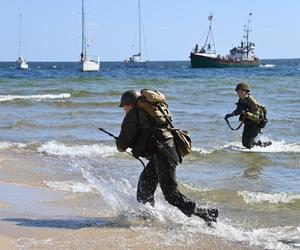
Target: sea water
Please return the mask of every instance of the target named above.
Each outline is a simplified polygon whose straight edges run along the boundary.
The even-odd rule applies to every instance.
[[[143,67],[127,67],[123,63],[103,62],[101,71],[86,73],[79,71],[77,63],[50,62],[30,63],[30,68],[24,71],[16,69],[15,63],[0,63],[0,152],[4,161],[8,159],[15,169],[28,169],[31,175],[19,177],[20,182],[37,183],[47,188],[68,193],[77,198],[77,203],[83,205],[76,207],[80,214],[119,217],[125,216],[130,223],[145,212],[150,212],[160,226],[148,225],[147,230],[139,223],[132,224],[132,228],[157,235],[161,226],[176,228],[170,241],[161,243],[161,247],[171,247],[176,244],[188,245],[198,233],[202,233],[249,245],[270,249],[292,249],[299,245],[300,235],[300,60],[264,60],[258,68],[203,69],[192,69],[188,62],[152,62]],[[156,204],[154,208],[138,204],[135,199],[138,177],[143,167],[139,162],[125,153],[117,152],[113,139],[97,129],[101,127],[118,136],[124,113],[118,106],[121,94],[128,89],[140,90],[145,88],[156,89],[165,94],[176,127],[189,131],[192,139],[193,151],[177,169],[177,178],[180,190],[204,207],[211,206],[219,208],[220,214],[219,222],[214,230],[208,229],[199,218],[187,218],[177,209],[166,203],[160,190],[156,194]],[[249,82],[252,95],[267,108],[269,123],[259,136],[264,141],[272,141],[272,145],[264,148],[256,147],[246,150],[241,143],[242,128],[238,131],[230,131],[223,118],[225,114],[233,111],[238,98],[234,90],[239,81]],[[5,180],[17,181],[8,172]],[[233,125],[238,125],[237,117],[229,119]],[[145,242],[150,241],[149,237],[144,237]]]

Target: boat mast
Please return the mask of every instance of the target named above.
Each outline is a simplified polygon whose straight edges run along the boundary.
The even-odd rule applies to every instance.
[[[214,39],[212,31],[212,22],[213,16],[211,13],[208,17],[209,22],[210,22],[209,26],[209,30],[207,34],[204,47],[205,47],[208,49],[208,53],[209,52],[215,53],[215,46]],[[212,45],[211,43],[212,41]]]
[[[19,14],[19,49],[18,54],[19,52],[19,57],[23,56],[22,55],[22,14]]]
[[[86,42],[85,25],[85,15],[84,0],[82,0],[82,46],[81,57],[81,61],[84,61],[86,58]]]
[[[139,54],[141,57],[141,11],[140,0],[138,2],[139,19]]]
[[[249,17],[247,21],[247,25],[245,25],[245,30],[244,28],[245,34],[245,36],[244,36],[246,40],[247,57],[248,60],[249,51],[250,49],[249,38],[249,32],[251,31],[250,28],[250,21],[251,21],[250,19],[252,15],[252,13],[249,13]]]

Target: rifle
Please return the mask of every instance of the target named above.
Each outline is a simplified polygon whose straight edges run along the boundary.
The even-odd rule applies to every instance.
[[[174,157],[162,143],[153,136],[151,138],[152,140],[156,145],[159,151],[166,157],[171,160],[172,163],[176,165],[178,164],[178,160]]]
[[[116,140],[119,138],[117,137],[111,133],[102,128],[98,128],[99,130],[114,138]],[[144,168],[145,168],[145,164],[144,163],[140,158],[136,158],[129,152],[125,151],[127,154],[133,157],[139,161],[140,161]]]
[[[99,130],[107,134],[112,137],[116,140],[119,138],[115,136],[111,133],[102,128],[98,128]]]

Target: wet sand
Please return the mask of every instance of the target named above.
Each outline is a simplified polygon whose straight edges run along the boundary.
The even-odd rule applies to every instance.
[[[15,246],[14,242],[15,240],[16,239],[12,238],[6,236],[0,235],[0,243],[1,249],[10,250],[14,250],[19,249]]]
[[[108,218],[81,216],[75,216],[71,209],[69,213],[61,213],[60,202],[54,208],[52,204],[48,202],[54,199],[64,199],[64,196],[60,196],[55,192],[39,188],[13,184],[6,184],[0,183],[0,189],[6,193],[7,200],[0,202],[1,206],[0,211],[0,245],[6,247],[3,249],[60,249],[64,248],[69,249],[229,249],[251,249],[241,244],[226,241],[222,239],[200,233],[195,237],[194,233],[190,238],[182,237],[174,229],[166,227],[153,229],[150,222],[145,221],[138,226],[133,227],[129,224],[123,223],[115,218]],[[15,201],[20,198],[20,191],[27,197],[20,202]],[[48,216],[55,213],[56,210],[56,216]],[[43,195],[43,202],[39,199]],[[30,204],[24,205],[27,201]],[[47,204],[50,204],[47,210]]]
[[[19,164],[15,164],[17,158],[10,156],[1,162],[0,173],[0,246],[4,249],[126,249],[224,249],[255,249],[246,245],[234,242],[230,242],[223,239],[201,233],[182,233],[182,229],[178,230],[176,227],[151,221],[136,220],[132,221],[120,218],[110,217],[101,211],[106,206],[99,195],[76,195],[61,191],[54,190],[45,186],[46,176],[41,176],[37,170],[40,164],[34,164],[35,160],[25,157],[21,169]],[[45,165],[40,163],[41,167]]]

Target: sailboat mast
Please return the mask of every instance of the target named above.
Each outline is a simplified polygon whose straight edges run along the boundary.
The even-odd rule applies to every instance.
[[[18,51],[20,58],[22,55],[22,16],[23,15],[19,14],[19,51]]]
[[[81,61],[83,61],[86,57],[86,42],[85,25],[85,11],[84,0],[82,0],[82,44]]]
[[[138,2],[139,21],[139,53],[141,57],[141,11],[140,0]]]

